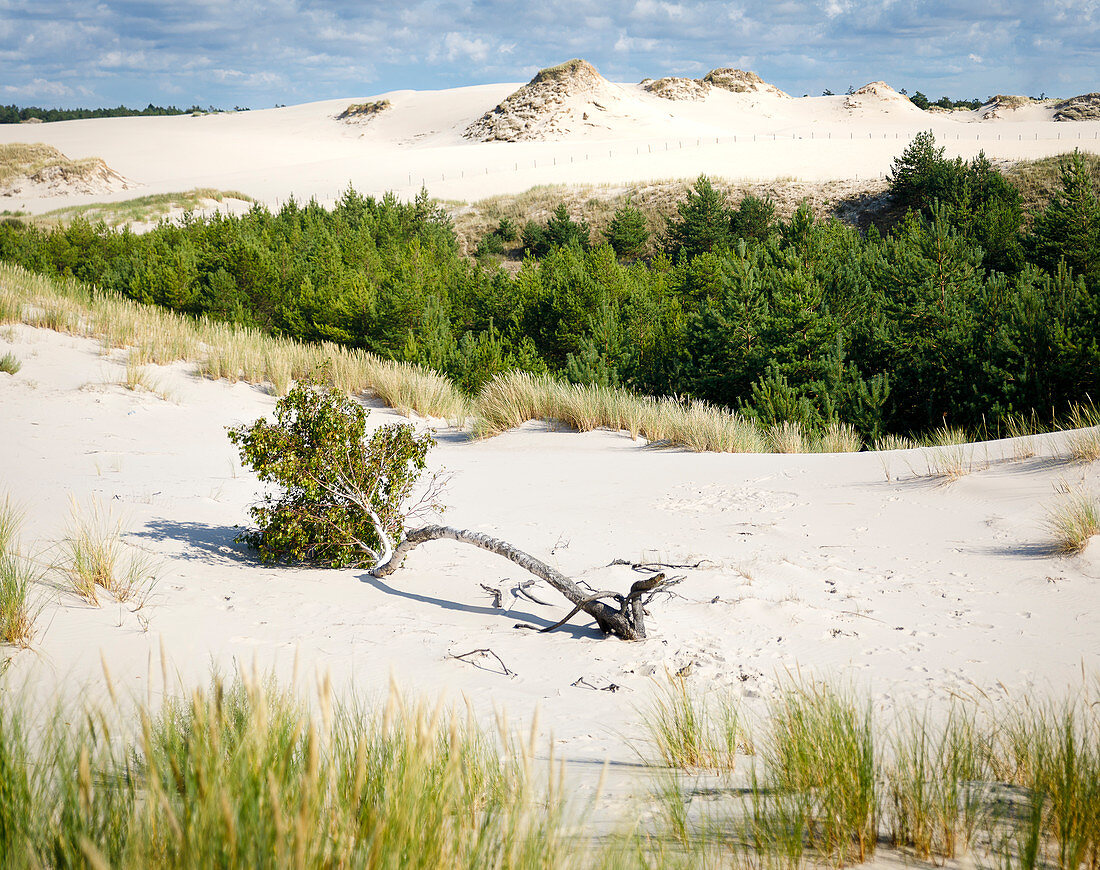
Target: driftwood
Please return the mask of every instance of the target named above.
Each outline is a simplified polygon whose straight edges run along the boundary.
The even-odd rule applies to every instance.
[[[429,525],[408,532],[404,538],[392,551],[388,559],[375,567],[370,573],[378,579],[392,574],[411,550],[423,543],[434,540],[448,539],[473,545],[508,559],[551,585],[575,606],[564,620],[542,631],[554,630],[581,611],[592,617],[603,632],[627,640],[645,639],[644,605],[666,582],[664,573],[660,573],[646,579],[636,581],[625,595],[613,592],[587,593],[574,582],[546,563],[504,541],[483,533],[439,525]],[[607,598],[619,606],[608,603]]]

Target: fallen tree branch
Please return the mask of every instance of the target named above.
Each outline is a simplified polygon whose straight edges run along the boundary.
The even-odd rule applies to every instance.
[[[625,640],[639,640],[645,638],[643,595],[657,590],[666,582],[663,572],[647,579],[634,582],[626,596],[609,592],[586,594],[575,582],[544,562],[504,541],[483,533],[439,525],[429,525],[408,532],[405,537],[393,550],[389,559],[372,570],[371,575],[380,579],[394,572],[412,549],[428,541],[446,539],[469,544],[504,557],[548,583],[575,606],[566,620],[582,610],[595,620],[602,631]],[[618,603],[618,607],[605,603],[604,598],[612,598]],[[565,620],[552,627],[559,627]]]

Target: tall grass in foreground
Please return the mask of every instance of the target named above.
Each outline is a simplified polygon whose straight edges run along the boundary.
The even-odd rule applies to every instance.
[[[734,771],[738,748],[748,748],[739,721],[738,710],[730,698],[716,700],[698,697],[688,689],[684,679],[669,675],[666,682],[659,683],[644,722],[651,741],[661,761],[670,767],[687,768],[705,768]]]
[[[936,863],[970,854],[982,866],[1097,870],[1100,865],[1100,702],[1094,685],[1065,700],[1042,702],[955,702],[946,715],[903,710],[889,729],[874,720],[869,703],[823,684],[799,682],[782,690],[756,740],[749,793],[699,817],[689,814],[690,796],[681,789],[661,789],[667,835],[686,849],[716,850],[730,866],[751,868],[841,865],[868,860],[882,839],[906,855]],[[691,722],[692,739],[721,724],[700,714]],[[645,719],[651,731],[662,716],[663,695]],[[682,706],[698,708],[698,700],[687,690]],[[656,762],[667,760],[668,752],[658,745]]]
[[[313,716],[293,694],[268,683],[238,679],[231,684],[221,680],[183,700],[167,702],[161,711],[140,710],[140,727],[132,735],[108,713],[95,709],[82,716],[59,712],[38,736],[29,734],[36,720],[5,696],[0,702],[0,864],[15,868],[53,866],[201,868],[309,867],[476,868],[567,867],[560,792],[538,792],[532,784],[530,753],[503,758],[485,736],[450,713],[406,704],[393,692],[382,717],[353,704],[338,705],[323,691]]]

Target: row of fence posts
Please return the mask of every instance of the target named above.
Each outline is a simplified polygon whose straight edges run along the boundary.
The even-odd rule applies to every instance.
[[[519,161],[514,161],[513,172],[519,172]],[[667,140],[664,144],[664,150],[669,152],[671,143]],[[648,143],[647,148],[647,153],[653,153],[653,143]],[[683,149],[685,140],[677,140],[679,150]],[[729,144],[738,144],[738,136],[734,135]],[[758,141],[758,136],[768,134],[752,134],[752,142]],[[702,138],[697,138],[695,147],[702,147]],[[721,145],[721,137],[714,137],[715,145]],[[608,159],[614,159],[613,150],[608,149]],[[532,160],[532,168],[538,169],[538,160]],[[413,176],[410,172],[408,176],[410,188],[413,182]],[[1094,132],[1093,140],[1100,139],[1100,132]],[[975,141],[981,141],[981,132],[975,134]],[[426,186],[426,177],[421,177],[421,187]],[[569,164],[575,163],[575,155],[570,155]],[[584,161],[589,161],[590,155],[587,151],[584,155]],[[778,141],[777,134],[773,132],[771,141]],[[447,181],[446,173],[441,173],[441,181]],[[553,156],[552,165],[557,167],[557,157]],[[1001,142],[1002,134],[998,131],[996,140]],[[795,140],[799,137],[797,133],[792,133],[791,139]],[[810,131],[809,139],[815,139],[814,131]],[[961,133],[956,133],[956,141],[961,141]],[[485,166],[485,175],[490,175],[490,168]],[[460,170],[460,178],[465,178],[465,170]],[[874,133],[868,132],[868,139],[874,139]],[[1077,140],[1083,139],[1082,133],[1078,131]],[[832,134],[829,130],[827,137],[828,141],[832,139]],[[850,131],[850,140],[854,140],[854,131]],[[895,132],[895,139],[900,139],[900,132]],[[1023,141],[1023,136],[1021,132],[1018,136],[1018,141]],[[1061,130],[1058,134],[1055,141],[1061,140]],[[1034,135],[1034,141],[1039,141],[1037,131]],[[640,154],[640,146],[636,146],[636,155]],[[888,138],[888,134],[883,132],[882,139]],[[949,137],[944,136],[944,141],[951,141]]]

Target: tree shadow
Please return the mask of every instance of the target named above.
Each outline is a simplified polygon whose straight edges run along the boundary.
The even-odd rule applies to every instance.
[[[245,544],[235,540],[242,530],[238,527],[219,526],[200,523],[163,520],[155,520],[146,524],[143,530],[131,533],[130,537],[141,538],[158,542],[175,542],[184,544],[183,550],[176,558],[206,562],[210,564],[258,564],[253,551]]]
[[[397,589],[369,574],[362,574],[359,579],[362,583],[373,586],[380,592],[420,603],[431,604],[446,610],[489,616],[504,616],[509,619],[517,619],[541,627],[547,627],[557,622],[559,617],[550,619],[524,611],[484,606],[462,604],[454,601]],[[554,634],[565,634],[577,639],[603,639],[605,635],[593,623],[589,625],[579,625],[567,624],[556,630]]]

